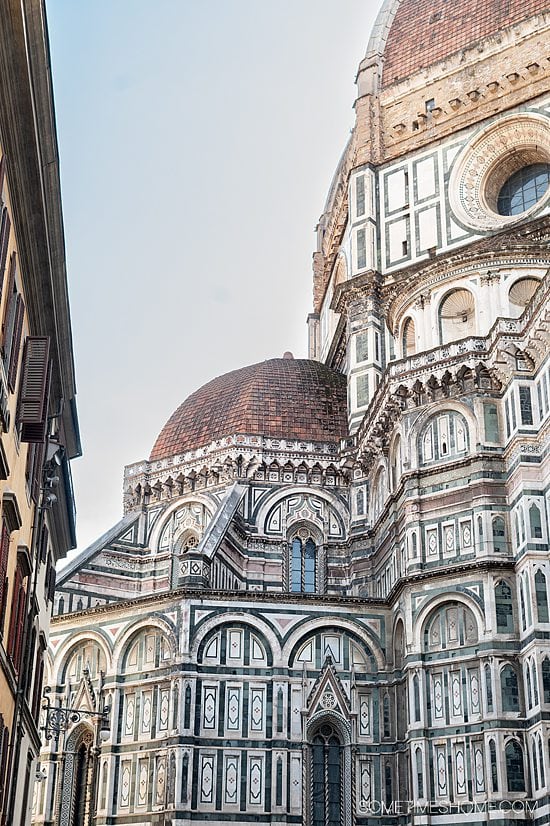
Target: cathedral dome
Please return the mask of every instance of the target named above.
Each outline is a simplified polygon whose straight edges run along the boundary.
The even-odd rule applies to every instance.
[[[462,0],[454,3],[447,0],[390,0],[385,3],[380,15],[376,29],[387,33],[384,51],[383,86],[387,86],[443,59],[456,52],[519,22],[547,10],[549,0],[494,0],[488,3],[484,0]]]
[[[205,446],[218,439],[235,434],[259,435],[268,437],[312,441],[336,441],[347,434],[347,396],[345,376],[317,361],[292,358],[290,353],[283,358],[271,359],[230,372],[214,379],[193,393],[178,407],[161,431],[152,449],[150,460],[154,461]]]

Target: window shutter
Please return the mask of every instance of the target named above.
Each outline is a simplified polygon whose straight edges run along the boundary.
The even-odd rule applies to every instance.
[[[8,585],[7,572],[9,550],[10,534],[5,517],[2,521],[2,530],[0,538],[0,636],[2,633],[6,610]]]
[[[0,220],[0,295],[1,295],[5,270],[6,265],[11,223],[8,213],[7,208],[3,207]]]
[[[11,343],[9,350],[8,377],[8,385],[11,392],[15,391],[18,364],[20,349],[22,331],[24,314],[24,303],[21,295],[17,295],[15,311],[15,318]]]
[[[3,189],[5,174],[5,154],[0,159],[0,203],[3,204]]]
[[[19,609],[20,597],[20,592],[22,585],[20,572],[17,568],[14,575],[14,583],[11,606],[10,620],[7,647],[7,651],[10,658],[15,662],[15,656]]]
[[[19,393],[17,421],[22,425],[21,432],[21,440],[25,442],[43,442],[45,438],[47,419],[48,389],[50,372],[49,353],[49,337],[27,337],[25,345],[22,372]]]
[[[5,348],[8,335],[8,327],[13,318],[14,302],[14,290],[17,258],[15,253],[11,254],[8,275],[6,299],[2,321],[1,336],[2,355],[5,356]]]

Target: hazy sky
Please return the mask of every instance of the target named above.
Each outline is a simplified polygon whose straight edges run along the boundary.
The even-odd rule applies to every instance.
[[[364,53],[378,5],[368,0],[80,0],[47,0],[61,169],[67,255],[83,457],[72,463],[76,491],[78,545],[81,550],[121,518],[123,466],[148,456],[157,434],[174,409],[194,390],[218,374],[292,350],[297,357],[307,356],[306,317],[311,310],[311,258],[315,244],[314,231],[337,163],[353,124],[356,69]]]

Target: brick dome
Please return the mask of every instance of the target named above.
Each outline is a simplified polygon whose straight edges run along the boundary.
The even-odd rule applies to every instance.
[[[454,2],[447,0],[395,0],[390,9],[394,14],[384,48],[384,63],[382,85],[387,86],[397,80],[405,78],[484,38],[495,34],[501,30],[548,9],[548,0],[461,0]]]
[[[202,447],[216,440],[236,433],[290,439],[334,442],[347,434],[347,394],[345,376],[316,361],[305,359],[294,359],[287,353],[284,358],[268,360],[233,371],[214,379],[189,396],[177,409],[160,432],[151,453],[150,461],[157,460]]]

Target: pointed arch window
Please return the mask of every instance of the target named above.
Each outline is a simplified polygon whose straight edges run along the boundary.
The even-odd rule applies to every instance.
[[[486,692],[487,712],[493,712],[493,698],[492,683],[491,668],[488,663],[484,667]]]
[[[415,324],[413,319],[409,317],[406,320],[403,326],[402,339],[402,346],[403,358],[410,356],[416,352],[416,337]]]
[[[491,740],[489,744],[490,758],[491,783],[492,791],[494,792],[498,792],[498,774],[497,763],[496,748],[495,741]]]
[[[344,808],[342,796],[343,785],[343,745],[337,732],[331,724],[323,723],[312,738],[310,749],[312,826],[341,826],[343,818]]]
[[[519,712],[519,688],[517,674],[511,665],[506,665],[502,670],[500,675],[501,687],[501,692],[502,710],[505,712]]]
[[[512,592],[510,587],[506,582],[500,581],[495,588],[495,600],[497,623],[497,633],[513,633],[514,629],[513,619],[512,598]]]
[[[539,507],[534,503],[532,503],[529,509],[529,521],[530,525],[531,537],[537,539],[542,539],[542,532],[541,513]]]
[[[549,620],[549,615],[547,589],[546,577],[542,570],[539,569],[535,575],[535,587],[537,610],[538,621],[547,623]]]
[[[317,563],[318,549],[314,540],[310,535],[306,538],[301,536],[296,536],[292,539],[291,546],[291,578],[291,592],[315,593],[317,584]]]
[[[550,701],[550,659],[546,656],[542,662],[541,668],[542,674],[543,693],[544,703],[549,705]]]
[[[502,553],[506,551],[506,542],[505,523],[503,517],[497,516],[492,521],[492,530],[494,551],[498,553]]]
[[[510,740],[507,745],[505,751],[506,773],[507,777],[508,791],[513,792],[525,792],[525,783],[523,753],[522,747],[519,742],[515,740]]]

